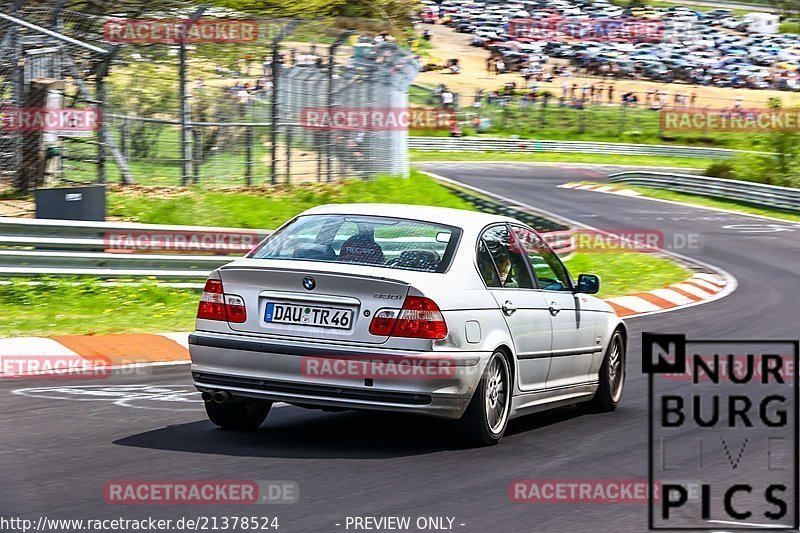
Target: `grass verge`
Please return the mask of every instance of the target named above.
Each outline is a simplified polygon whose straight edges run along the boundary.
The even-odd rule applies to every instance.
[[[150,333],[173,331],[192,331],[199,298],[198,291],[186,288],[170,288],[149,280],[139,285],[110,285],[99,280],[73,279],[45,280],[15,279],[0,289],[0,313],[5,318],[0,324],[0,337],[43,336],[78,334]],[[573,255],[566,264],[575,277],[580,273],[596,273],[602,280],[600,297],[610,297],[648,290],[679,282],[687,278],[688,272],[673,262],[650,254],[629,252],[625,253],[580,253]]]
[[[420,151],[412,150],[410,153],[411,161],[483,161],[510,162],[555,162],[590,163],[614,165],[631,165],[641,167],[647,166],[656,167],[673,167],[703,169],[713,162],[709,159],[666,157],[572,153],[545,152],[537,153],[481,152],[462,152]]]
[[[321,204],[361,202],[418,204],[474,210],[472,206],[427,176],[415,171],[406,179],[379,177],[370,181],[352,180],[334,184],[319,184],[291,187],[237,189],[173,188],[115,188],[108,196],[108,215],[120,219],[145,223],[216,226],[273,229],[302,211]]]
[[[199,299],[199,293],[190,289],[169,288],[150,280],[138,286],[108,285],[98,280],[80,279],[37,280],[25,279],[15,279],[0,289],[0,313],[5,318],[0,323],[0,337],[31,336],[50,336],[64,334],[97,334],[188,331],[192,329]]]
[[[601,289],[598,297],[605,298],[626,295],[638,292],[643,292],[681,282],[690,277],[690,273],[678,264],[666,258],[647,253],[635,252],[626,252],[620,253],[608,252],[591,253],[581,252],[574,255],[565,263],[573,277],[577,278],[578,274],[587,273],[597,274],[601,279]]]

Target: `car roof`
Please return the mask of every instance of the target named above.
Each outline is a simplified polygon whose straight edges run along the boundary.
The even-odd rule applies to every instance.
[[[326,204],[309,209],[301,214],[341,214],[378,216],[428,221],[460,227],[465,230],[478,231],[487,225],[498,222],[518,221],[509,217],[481,212],[450,208],[419,205],[401,204],[355,203],[351,204]]]

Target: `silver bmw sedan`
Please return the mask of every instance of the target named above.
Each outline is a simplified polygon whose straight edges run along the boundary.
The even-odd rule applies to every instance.
[[[612,411],[621,399],[625,375],[627,329],[608,304],[595,297],[601,280],[588,273],[574,278],[538,232],[513,218],[445,208],[383,204],[352,204],[315,207],[290,220],[244,257],[215,270],[207,280],[198,309],[196,330],[189,338],[194,384],[201,391],[210,421],[225,429],[255,429],[263,423],[275,401],[313,408],[400,411],[457,420],[465,439],[476,446],[499,443],[511,418],[573,403],[595,411]]]

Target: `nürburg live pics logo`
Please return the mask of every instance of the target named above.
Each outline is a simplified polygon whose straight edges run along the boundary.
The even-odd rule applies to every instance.
[[[642,333],[643,372],[648,375],[648,461],[650,490],[649,529],[656,530],[796,530],[800,527],[798,501],[798,389],[797,372],[799,345],[797,340],[689,340],[682,334]],[[661,498],[652,498],[654,486],[660,490]]]

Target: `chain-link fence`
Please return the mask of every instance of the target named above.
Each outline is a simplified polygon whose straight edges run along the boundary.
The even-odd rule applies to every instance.
[[[3,121],[0,130],[0,174],[10,180],[19,188],[28,188],[52,182],[70,168],[71,160],[64,152],[57,128],[45,131],[35,123],[38,115],[31,117],[34,111],[46,108],[58,110],[68,107],[75,110],[89,111],[97,107],[98,99],[102,97],[102,78],[107,68],[109,56],[108,50],[81,38],[82,25],[76,25],[74,33],[80,38],[70,37],[63,33],[65,21],[60,12],[38,7],[24,8],[22,0],[17,0],[0,13],[0,105]],[[80,135],[85,143],[93,143],[91,162],[98,163],[99,144],[88,137],[100,138],[105,134],[101,129],[95,132],[89,131],[59,132],[68,135]]]
[[[45,90],[56,95],[56,101],[39,105],[62,108],[91,107],[102,111],[102,123],[92,134],[69,132],[56,135],[35,131],[2,130],[0,169],[21,183],[18,168],[31,158],[21,152],[32,145],[49,169],[30,186],[58,180],[76,183],[118,181],[124,183],[238,185],[334,180],[345,177],[407,173],[408,165],[405,128],[384,128],[372,121],[340,124],[330,118],[337,113],[363,111],[386,115],[408,107],[407,88],[420,69],[414,55],[400,47],[381,24],[373,21],[264,19],[228,10],[168,1],[115,6],[113,16],[76,10],[69,0],[60,0],[49,6],[25,7],[22,2],[0,15],[0,37],[5,45],[0,53],[0,102],[4,108],[27,108],[37,83],[47,81]]]

